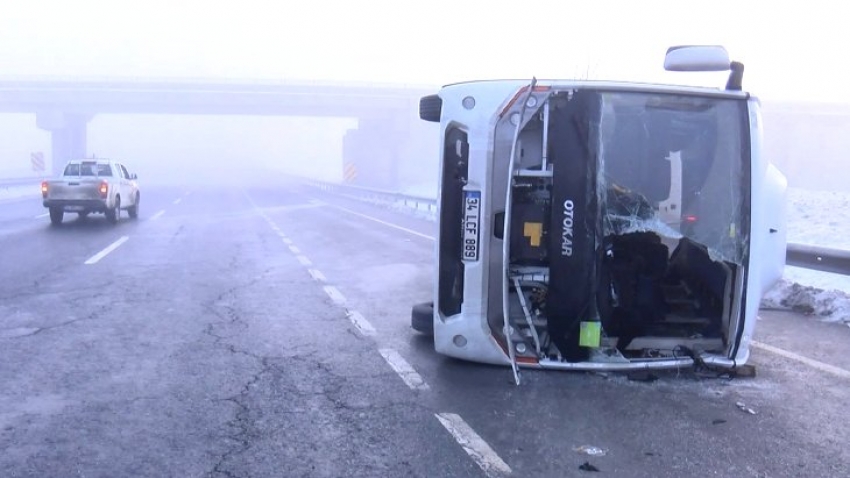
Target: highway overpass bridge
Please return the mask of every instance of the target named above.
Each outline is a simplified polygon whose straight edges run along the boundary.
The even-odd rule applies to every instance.
[[[403,162],[420,160],[434,154],[437,140],[434,130],[418,118],[418,101],[421,96],[435,92],[437,87],[298,81],[260,81],[116,79],[0,79],[0,113],[35,113],[38,127],[51,132],[53,169],[55,173],[67,160],[87,156],[87,123],[97,114],[266,115],[356,118],[359,126],[347,132],[343,142],[343,164],[356,166],[358,182],[372,187],[384,187],[397,183],[399,170]]]

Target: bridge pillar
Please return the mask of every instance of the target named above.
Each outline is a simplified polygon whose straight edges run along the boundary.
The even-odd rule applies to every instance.
[[[37,127],[51,132],[52,151],[51,156],[51,168],[54,175],[60,175],[68,160],[85,158],[87,153],[87,123],[92,119],[90,115],[55,112],[39,112],[37,116]]]
[[[391,118],[360,118],[358,128],[349,130],[343,140],[343,158],[344,178],[347,182],[368,187],[383,189],[397,189],[398,181],[399,161],[403,160],[399,156],[399,141],[404,138],[404,128],[400,128]]]

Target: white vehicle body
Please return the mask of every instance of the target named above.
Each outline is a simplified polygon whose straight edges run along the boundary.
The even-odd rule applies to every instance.
[[[42,182],[43,206],[49,209],[51,222],[55,224],[61,223],[65,212],[74,212],[81,216],[85,216],[91,213],[103,213],[112,222],[117,222],[121,210],[127,210],[131,218],[137,218],[140,199],[140,191],[136,175],[131,173],[120,163],[104,159],[71,160],[65,167],[62,177]]]
[[[571,370],[626,370],[688,367],[697,362],[730,369],[747,363],[761,296],[782,276],[785,251],[785,177],[762,156],[762,126],[758,100],[736,87],[724,89],[618,82],[557,80],[535,81],[496,80],[446,85],[437,96],[424,97],[419,110],[423,119],[441,122],[441,154],[436,251],[438,262],[432,317],[436,352],[457,358],[485,363],[529,367]],[[667,67],[675,70],[676,58],[688,52],[670,49]],[[708,49],[708,60],[716,63],[718,50]],[[687,63],[681,70],[701,68]]]

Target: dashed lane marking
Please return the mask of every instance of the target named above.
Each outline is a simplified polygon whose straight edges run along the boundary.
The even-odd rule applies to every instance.
[[[385,349],[380,351],[387,362],[412,389],[428,389],[428,385],[424,381],[413,369],[395,350]],[[292,253],[296,254],[296,258],[300,263],[308,268],[308,272],[314,280],[325,283],[327,279],[323,273],[316,269],[310,267],[312,263],[301,251],[269,216],[260,211],[260,214],[288,247]],[[375,336],[376,330],[373,325],[359,312],[346,309],[346,314],[351,322],[363,336]],[[336,305],[344,306],[348,299],[334,286],[324,285],[323,290]],[[245,196],[255,209],[260,210],[251,198],[243,191]],[[325,205],[318,201],[310,201],[314,205]],[[413,231],[402,228],[408,232],[421,235]],[[385,223],[398,229],[400,227]],[[364,215],[372,220],[381,221]],[[423,237],[431,239],[428,235]],[[355,214],[360,214],[349,211]]]
[[[797,354],[780,348],[756,341],[751,341],[752,346],[804,364],[821,371],[846,379],[850,379],[850,371],[831,365],[806,357]]]
[[[165,214],[165,212],[166,211],[162,210],[158,212],[149,219],[154,220],[155,220]]]
[[[342,294],[336,287],[332,286],[323,286],[326,293],[332,300],[335,304],[340,305],[344,305],[346,302],[346,298]]]
[[[378,350],[389,365],[412,390],[428,390],[429,386],[419,374],[413,368],[396,350],[384,348]]]
[[[129,239],[129,236],[123,236],[117,240],[95,255],[88,259],[85,263],[87,265],[95,264],[112,252]]]
[[[322,274],[319,270],[313,269],[312,268],[307,270],[313,279],[320,282],[327,282],[327,280],[323,273]]]
[[[178,198],[172,202],[174,203],[172,204],[176,205],[180,204],[180,203],[182,200],[182,198]]]
[[[512,473],[511,469],[498,455],[459,415],[450,413],[434,414],[439,421],[483,471],[488,477],[493,478],[503,477]]]
[[[48,216],[49,216],[49,212],[47,213],[41,214],[34,217],[35,219],[39,219],[44,218]]]
[[[303,255],[297,255],[296,258],[303,266],[307,266],[308,267],[312,265],[312,263],[309,258]]]
[[[427,239],[433,241],[434,237],[395,224],[367,215],[342,207],[334,205],[331,206],[333,207],[349,213],[381,224],[392,228],[406,232],[413,235]]]
[[[351,310],[347,310],[347,314],[350,320],[361,333],[362,335],[367,336],[372,336],[376,334],[376,330],[359,312]]]

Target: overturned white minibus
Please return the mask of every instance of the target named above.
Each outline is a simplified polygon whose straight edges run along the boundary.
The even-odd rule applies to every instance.
[[[717,46],[686,46],[669,48],[664,68],[674,71],[730,71],[725,89],[622,82],[554,80],[468,82],[444,86],[437,94],[420,99],[420,118],[440,123],[441,138],[436,255],[438,262],[433,301],[413,307],[412,324],[415,330],[433,335],[437,353],[483,363],[512,365],[518,381],[517,367],[576,370],[630,370],[686,367],[698,363],[729,369],[746,364],[761,297],[782,274],[785,257],[784,176],[761,155],[762,128],[758,100],[741,89],[743,65],[730,61],[725,49]]]

